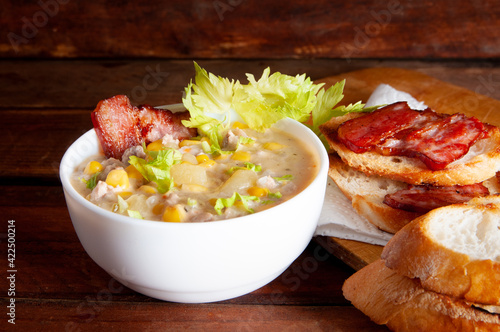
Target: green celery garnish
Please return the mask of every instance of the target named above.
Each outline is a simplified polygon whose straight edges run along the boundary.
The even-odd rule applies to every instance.
[[[238,140],[238,144],[251,144],[255,142],[255,140],[254,139],[250,137],[246,137],[240,136]]]
[[[182,154],[178,151],[173,149],[167,149],[154,153],[155,158],[149,162],[142,158],[135,156],[131,156],[129,159],[129,163],[135,167],[143,176],[147,181],[154,182],[158,185],[158,191],[163,194],[173,188],[173,182],[170,173],[170,168],[181,161]],[[154,154],[150,154],[151,157]]]
[[[133,218],[139,219],[143,219],[142,215],[138,211],[134,210],[127,210],[128,215]]]
[[[118,208],[118,212],[121,213],[125,212],[128,208],[129,206],[127,202],[119,195],[117,196]]]
[[[269,68],[265,69],[260,79],[256,80],[253,75],[247,73],[248,84],[244,85],[237,81],[230,81],[207,72],[195,62],[195,82],[190,82],[185,90],[184,105],[190,113],[190,120],[184,120],[183,124],[189,127],[196,127],[201,134],[209,138],[214,149],[219,148],[224,135],[233,121],[242,119],[250,128],[260,131],[270,127],[279,120],[287,117],[300,121],[307,120],[316,102],[316,94],[323,84],[314,84],[305,74],[294,76],[285,75],[278,72],[271,74]]]
[[[336,106],[342,99],[345,80],[339,82],[325,91],[322,84],[316,84],[304,75],[290,76],[276,72],[271,75],[269,67],[265,69],[262,75],[257,81],[252,74],[247,74],[248,84],[242,84],[238,81],[232,81],[209,73],[194,62],[196,73],[194,83],[191,81],[185,89],[184,105],[190,113],[190,120],[183,120],[184,126],[197,128],[201,135],[208,137],[210,141],[210,148],[204,147],[205,152],[220,153],[222,140],[231,123],[236,120],[244,122],[252,129],[262,131],[270,127],[276,122],[284,118],[289,118],[305,123],[312,115],[312,123],[310,127],[323,141],[327,147],[326,141],[319,130],[319,126],[333,117],[352,112],[371,111],[375,108],[364,108],[364,104],[360,102],[346,106]]]
[[[272,178],[279,182],[288,181],[292,180],[293,179],[293,175],[292,175],[288,174],[290,175],[285,175],[281,177],[274,177]]]
[[[280,192],[270,193],[272,192],[268,193],[268,197],[272,198],[279,199],[283,196],[282,195]]]
[[[85,178],[80,178],[80,180],[86,184],[86,188],[93,190],[96,186],[98,182],[97,178],[101,172],[97,172],[91,177],[87,180],[83,179]]]
[[[261,201],[261,204],[273,204],[277,202],[276,200],[280,199],[282,196],[283,195],[279,192],[272,193],[270,191],[267,196],[267,197],[272,199],[268,200]]]
[[[262,170],[262,166],[261,165],[257,165],[249,162],[244,162],[245,167],[238,167],[240,166],[231,167],[227,172],[228,174],[232,174],[233,173],[237,170],[244,169],[251,170],[255,172],[259,172]]]
[[[270,127],[277,121],[283,118],[290,118],[302,122],[307,120],[316,103],[316,94],[324,84],[315,84],[305,75],[290,76],[276,72],[270,75],[270,68],[266,68],[260,78],[257,82],[252,74],[247,74],[248,84],[235,93],[235,101],[232,106],[238,114],[242,117],[250,128],[260,131]]]
[[[260,200],[259,198],[255,196],[251,196],[241,195],[239,193],[235,192],[231,197],[227,198],[221,198],[217,199],[214,208],[219,215],[221,215],[224,208],[227,208],[233,206],[237,201],[241,201],[242,204],[246,211],[250,213],[254,213],[253,209],[249,208],[248,203],[250,201],[255,201],[259,202]]]
[[[185,96],[182,100],[184,105],[190,112],[190,119],[182,121],[185,126],[196,128],[201,135],[208,137],[211,143],[211,153],[216,153],[221,150],[220,145],[223,138],[223,134],[228,128],[230,119],[226,118],[229,112],[233,101],[234,90],[240,86],[239,82],[230,81],[226,78],[219,77],[209,73],[194,62],[196,72],[195,79],[195,84],[191,81],[185,89]]]
[[[343,92],[345,84],[345,80],[343,80],[338,82],[327,90],[321,89],[317,95],[317,102],[312,111],[312,126],[309,126],[313,131],[321,140],[327,149],[328,151],[329,146],[324,136],[320,131],[319,126],[327,122],[333,117],[341,116],[353,112],[371,112],[379,106],[364,108],[364,104],[359,101],[357,103],[346,106],[342,105],[335,107],[344,97]]]

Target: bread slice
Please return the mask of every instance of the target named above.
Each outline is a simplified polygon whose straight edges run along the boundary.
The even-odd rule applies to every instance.
[[[464,204],[456,204],[436,209],[414,220],[393,236],[384,249],[381,256],[388,267],[407,277],[420,279],[423,288],[479,304],[493,305],[500,306],[500,196],[489,196],[484,198],[476,198]]]
[[[500,331],[500,316],[477,309],[471,304],[459,299],[455,299],[448,296],[425,290],[420,284],[418,280],[405,277],[386,267],[382,260],[377,260],[357,272],[344,282],[343,291],[345,298],[377,324],[385,324],[394,331]]]
[[[357,213],[381,230],[394,234],[412,220],[421,215],[421,214],[393,208],[383,203],[384,197],[387,195],[406,188],[407,184],[403,182],[393,180],[376,175],[369,176],[362,172],[358,171],[344,163],[336,154],[329,154],[330,161],[329,176],[337,185],[344,195],[350,199],[353,207]]]
[[[376,175],[368,175],[349,166],[342,161],[335,153],[330,153],[329,158],[330,162],[329,175],[346,197],[350,199],[353,207],[358,214],[383,231],[394,234],[411,221],[416,218],[424,213],[411,212],[393,208],[383,203],[385,195],[407,188],[408,184],[403,182]],[[500,184],[495,176],[483,182],[492,194],[500,192]]]
[[[481,139],[474,144],[466,155],[450,164],[444,170],[434,171],[427,168],[424,163],[417,159],[401,156],[385,156],[373,151],[358,153],[353,152],[335,139],[338,126],[348,120],[363,115],[363,113],[351,113],[341,117],[335,117],[319,127],[325,136],[332,150],[336,151],[343,161],[352,167],[369,175],[378,175],[395,180],[417,185],[421,184],[442,185],[440,186],[462,185],[478,183],[494,176],[496,171],[500,169],[500,131],[497,127],[489,126],[490,137],[486,139]]]

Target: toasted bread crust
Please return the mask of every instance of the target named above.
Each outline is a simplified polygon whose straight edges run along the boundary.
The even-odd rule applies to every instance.
[[[414,220],[394,235],[384,249],[381,256],[387,266],[402,275],[412,278],[420,278],[423,288],[479,304],[500,305],[500,257],[491,257],[491,259],[473,259],[467,254],[456,251],[447,247],[429,231],[431,222],[438,222],[447,216],[452,209],[456,210],[466,218],[470,209],[477,209],[486,214],[485,218],[492,218],[492,213],[496,218],[500,218],[500,210],[497,205],[492,203],[493,197],[488,197],[481,199],[477,198],[466,204],[458,204],[436,209]],[[470,231],[474,231],[473,224]],[[487,203],[482,206],[481,202]]]
[[[322,125],[320,129],[327,139],[332,150],[336,151],[343,161],[350,166],[369,175],[377,175],[404,182],[417,185],[422,184],[440,185],[440,186],[463,185],[478,183],[494,176],[496,171],[500,168],[500,129],[492,126],[488,128],[490,137],[480,140],[473,145],[467,155],[449,165],[444,170],[434,171],[427,168],[424,163],[417,159],[401,156],[385,156],[373,151],[358,153],[353,152],[335,139],[338,126],[346,120],[363,114],[348,115],[342,117],[334,118]]]
[[[418,213],[401,210],[392,208],[382,203],[379,203],[377,198],[362,196],[355,196],[352,201],[353,208],[361,215],[363,215],[367,220],[378,228],[386,232],[393,234],[397,232],[413,219],[418,216]]]
[[[341,161],[339,157],[335,154],[330,154],[330,163],[329,176],[337,185],[344,195],[350,199],[353,207],[357,213],[381,230],[391,233],[395,233],[412,220],[422,214],[405,211],[399,209],[395,209],[383,203],[385,195],[392,193],[407,187],[405,183],[388,179],[375,175],[369,176],[350,167]]]
[[[356,307],[378,324],[386,324],[392,331],[500,331],[500,315],[492,314],[476,309],[469,303],[427,290],[421,287],[418,281],[398,274],[394,271],[386,267],[383,261],[377,260],[354,274],[344,283],[343,290],[344,296]]]

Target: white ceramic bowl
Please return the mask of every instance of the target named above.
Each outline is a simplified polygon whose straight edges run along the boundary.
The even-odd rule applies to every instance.
[[[101,208],[84,199],[70,184],[70,175],[83,160],[101,151],[95,132],[90,130],[71,145],[61,161],[60,175],[68,208],[75,230],[82,245],[91,258],[114,278],[135,291],[162,300],[187,303],[198,303],[220,301],[240,296],[260,288],[280,275],[303,251],[311,240],[319,218],[324,198],[327,178],[328,158],[326,150],[315,134],[305,126],[293,120],[285,119],[275,124],[301,139],[320,161],[319,171],[312,183],[295,197],[275,207],[252,215],[221,221],[182,224],[140,220],[116,214]]]

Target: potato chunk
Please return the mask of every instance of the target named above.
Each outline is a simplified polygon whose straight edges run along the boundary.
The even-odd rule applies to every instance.
[[[256,173],[250,170],[240,169],[233,173],[229,179],[220,187],[220,193],[224,195],[231,196],[235,192],[254,186],[256,181],[258,177]]]
[[[177,164],[171,167],[171,175],[175,184],[179,186],[183,184],[194,184],[203,186],[207,186],[209,182],[207,175],[206,168],[201,166],[186,163],[182,164]]]

